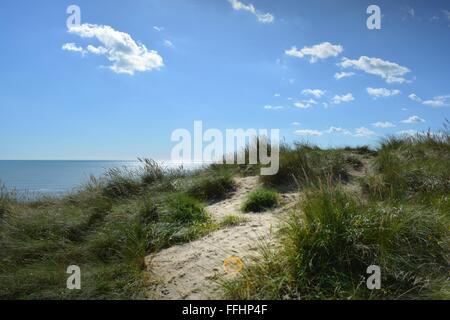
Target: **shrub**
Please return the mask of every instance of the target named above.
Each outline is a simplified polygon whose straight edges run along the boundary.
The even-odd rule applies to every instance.
[[[217,172],[214,174],[206,173],[198,177],[194,177],[191,182],[187,189],[187,194],[200,200],[206,201],[211,200],[220,200],[226,198],[231,192],[235,190],[236,185],[233,178],[231,174],[227,172]]]
[[[9,205],[6,200],[5,200],[1,198],[0,199],[0,218],[6,214],[9,210]]]
[[[378,199],[411,199],[415,202],[432,198],[450,192],[450,168],[448,164],[450,161],[450,139],[448,133],[443,132],[439,134],[418,134],[417,136],[391,137],[387,138],[380,143],[380,148],[374,161],[377,179],[365,179],[363,182],[363,189],[370,197]]]
[[[266,185],[275,187],[280,186],[284,186],[288,188],[293,186],[298,187],[305,182],[307,182],[312,175],[313,171],[309,164],[307,152],[308,148],[296,147],[298,148],[291,148],[288,146],[284,145],[280,147],[280,151],[279,158],[280,156],[279,170],[276,175],[261,176],[261,181]]]
[[[151,159],[142,159],[138,158],[139,162],[143,165],[143,171],[141,174],[141,181],[146,185],[150,185],[157,181],[161,181],[164,177],[165,176],[164,169],[155,161]]]
[[[0,181],[0,218],[6,214],[10,209],[11,201],[10,196],[7,189],[6,188]]]
[[[184,194],[177,194],[173,195],[170,195],[167,199],[166,209],[165,207],[166,212],[162,220],[166,222],[173,223],[177,222],[180,223],[187,223],[204,222],[208,221],[209,217],[204,208],[204,205],[198,200],[194,198]]]
[[[279,203],[279,196],[277,192],[270,189],[262,188],[254,191],[249,194],[245,200],[242,206],[242,211],[247,212],[259,212],[267,210],[276,207]]]
[[[356,170],[360,170],[363,167],[363,163],[360,158],[354,155],[350,154],[345,157],[345,162],[349,164],[352,168]]]
[[[306,144],[297,144],[292,147],[284,145],[280,147],[280,161],[278,173],[274,175],[261,177],[262,182],[267,186],[285,189],[297,188],[319,183],[321,181],[327,180],[338,181],[344,181],[348,180],[349,176],[347,167],[347,163],[342,151],[336,150],[321,150],[320,148]]]
[[[103,190],[103,195],[109,198],[114,199],[128,198],[137,195],[141,190],[141,185],[133,175],[132,173],[128,172],[118,169],[111,169],[103,176],[104,182]]]

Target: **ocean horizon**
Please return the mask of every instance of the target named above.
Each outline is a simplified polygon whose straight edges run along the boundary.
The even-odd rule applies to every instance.
[[[136,160],[0,160],[0,183],[4,185],[8,191],[14,193],[20,198],[34,198],[45,195],[60,196],[69,193],[89,181],[90,176],[99,177],[109,170],[115,168],[119,168],[131,170],[136,169],[140,166],[140,162]]]

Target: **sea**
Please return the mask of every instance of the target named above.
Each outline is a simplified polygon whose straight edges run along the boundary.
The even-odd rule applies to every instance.
[[[82,186],[89,181],[90,176],[101,177],[108,170],[115,168],[131,170],[139,169],[140,161],[35,161],[0,160],[0,188],[2,185],[3,192],[8,192],[13,194],[17,197],[25,200],[37,198],[41,196],[61,196],[70,192]]]

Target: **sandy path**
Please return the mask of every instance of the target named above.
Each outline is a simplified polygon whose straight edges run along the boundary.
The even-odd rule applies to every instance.
[[[258,186],[258,180],[255,176],[237,179],[238,188],[231,198],[207,207],[208,211],[216,221],[220,221],[225,217],[231,214],[247,217],[248,221],[236,226],[218,230],[201,239],[185,244],[171,247],[151,256],[146,257],[146,264],[154,282],[149,286],[148,295],[150,299],[162,299],[166,300],[179,299],[191,300],[196,299],[209,299],[220,298],[221,294],[220,287],[215,280],[221,277],[230,277],[223,269],[223,261],[231,256],[237,256],[245,262],[251,256],[256,254],[259,240],[273,241],[273,230],[277,226],[281,209],[261,214],[243,214],[238,211],[246,195]],[[295,195],[284,195],[284,200],[289,203],[294,200]]]

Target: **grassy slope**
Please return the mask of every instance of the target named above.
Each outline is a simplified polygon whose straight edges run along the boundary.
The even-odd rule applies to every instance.
[[[246,269],[238,279],[224,282],[226,298],[239,299],[426,299],[430,298],[450,299],[448,278],[450,209],[450,138],[447,130],[437,135],[419,135],[415,137],[390,138],[383,141],[376,153],[369,157],[374,171],[359,179],[363,195],[350,194],[344,191],[338,177],[342,179],[342,159],[346,154],[335,150],[327,157],[321,157],[326,164],[328,157],[336,160],[327,167],[336,169],[328,170],[319,162],[312,166],[310,160],[316,157],[308,152],[324,153],[324,150],[309,150],[303,147],[290,150],[281,162],[285,167],[280,172],[280,177],[269,177],[267,182],[275,185],[291,176],[303,191],[298,207],[290,213],[280,232],[282,251],[266,247],[261,248],[262,258]],[[366,268],[371,265],[379,265],[382,271],[382,290],[371,291],[366,288]],[[358,161],[353,159],[349,162],[355,169],[359,167]],[[323,178],[324,171],[329,177]]]
[[[112,170],[99,180],[93,179],[80,191],[60,199],[43,199],[29,204],[13,202],[3,190],[0,199],[0,299],[143,299],[145,281],[144,258],[147,254],[175,244],[191,241],[217,228],[204,209],[204,201],[225,197],[235,187],[232,177],[228,172],[209,169],[190,174],[180,170],[164,171],[154,163],[148,161],[140,173]],[[79,265],[82,272],[82,290],[71,291],[66,289],[66,270],[69,265]],[[220,185],[220,194],[213,192]]]
[[[250,206],[263,209],[277,204],[277,194],[274,190],[300,190],[303,195],[297,208],[290,213],[280,235],[282,250],[274,252],[272,248],[262,248],[263,260],[247,268],[236,280],[224,283],[226,297],[239,299],[260,298],[284,299],[293,298],[311,299],[382,298],[448,298],[448,284],[445,279],[448,262],[448,251],[450,154],[448,133],[440,136],[434,136],[386,140],[375,153],[366,147],[325,150],[303,144],[281,147],[280,172],[274,176],[260,177],[267,189],[259,190],[246,200]],[[93,179],[80,191],[61,199],[43,199],[31,204],[17,203],[4,192],[0,192],[0,298],[41,299],[117,299],[144,298],[145,271],[143,258],[148,254],[175,244],[190,241],[218,228],[240,224],[231,216],[220,225],[214,224],[204,210],[204,203],[225,198],[234,187],[232,174],[255,174],[259,168],[248,166],[215,166],[189,174],[180,170],[167,171],[147,160],[143,172],[135,173],[112,170],[100,180]],[[371,264],[381,265],[383,272],[383,289],[374,293],[365,289],[365,267]],[[78,264],[82,271],[82,291],[70,291],[65,288],[67,265]],[[360,184],[363,194],[356,197],[345,192],[340,184]],[[349,173],[360,170],[366,162],[371,163],[372,170],[358,181]]]

